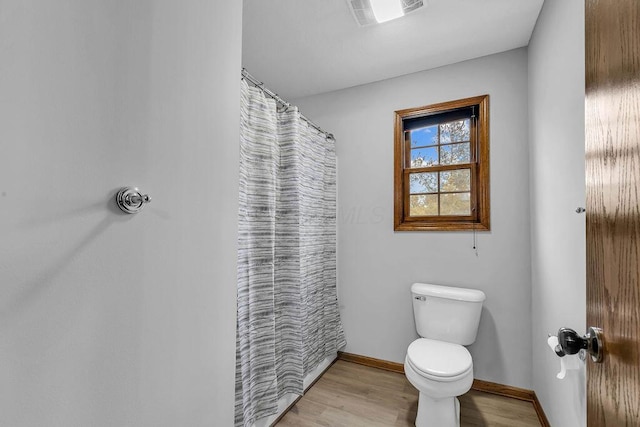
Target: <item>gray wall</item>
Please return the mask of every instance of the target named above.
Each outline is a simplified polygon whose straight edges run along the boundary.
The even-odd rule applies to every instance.
[[[585,332],[586,313],[585,264],[585,214],[577,215],[574,210],[585,203],[584,134],[584,2],[580,0],[549,0],[545,2],[529,47],[529,81],[531,205],[533,357],[533,386],[552,425],[569,427],[586,425],[585,368],[569,372],[562,382],[554,376],[559,370],[559,360],[545,344],[549,332],[555,333],[562,326],[574,328],[581,333]]]
[[[407,347],[416,337],[410,294],[410,284],[417,281],[482,289],[487,295],[477,341],[470,349],[474,358],[476,378],[527,388],[531,387],[531,313],[528,152],[527,143],[527,49],[520,49],[448,66],[340,91],[295,100],[304,113],[336,136],[339,161],[339,288],[342,317],[348,342],[347,352],[403,363]],[[396,110],[484,94],[490,94],[491,200],[492,232],[478,233],[478,257],[472,248],[473,236],[471,232],[393,232],[393,117]]]
[[[232,425],[235,328],[235,282],[239,93],[242,2],[197,0],[68,0],[64,1],[8,0],[0,2],[0,297],[0,426],[197,426]],[[137,216],[120,214],[112,200],[117,187],[136,184],[152,195],[154,201]]]

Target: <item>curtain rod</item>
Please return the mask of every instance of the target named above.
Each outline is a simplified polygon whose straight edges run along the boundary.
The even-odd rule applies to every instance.
[[[241,78],[246,80],[254,86],[259,89],[278,103],[287,108],[293,107],[290,103],[284,100],[279,96],[264,86],[264,84],[248,73],[246,69],[242,67],[241,74]],[[319,126],[306,117],[300,113],[300,118],[308,123],[308,125],[312,127],[318,131],[323,134],[328,138],[335,140],[334,135],[330,133],[325,131]]]

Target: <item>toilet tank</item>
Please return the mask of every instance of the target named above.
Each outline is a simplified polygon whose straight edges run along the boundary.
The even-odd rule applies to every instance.
[[[476,339],[483,302],[487,296],[479,290],[419,283],[414,283],[411,287],[414,315],[417,332],[421,337],[463,345],[471,345]]]

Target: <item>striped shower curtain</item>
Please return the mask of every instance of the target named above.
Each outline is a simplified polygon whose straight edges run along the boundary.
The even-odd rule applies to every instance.
[[[335,141],[318,132],[301,119],[296,107],[279,112],[275,101],[266,97],[260,89],[251,86],[243,80],[241,98],[240,181],[238,271],[238,292],[235,426],[251,426],[257,419],[277,413],[277,399],[288,393],[303,394],[303,377],[346,344],[339,316],[336,289],[336,170]]]

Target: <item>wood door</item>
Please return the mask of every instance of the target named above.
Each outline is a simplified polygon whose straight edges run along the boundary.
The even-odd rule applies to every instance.
[[[587,325],[600,327],[604,330],[605,356],[602,364],[589,363],[587,386],[587,412],[588,426],[640,426],[640,159],[640,0],[585,0],[586,66],[586,139],[587,227]]]

